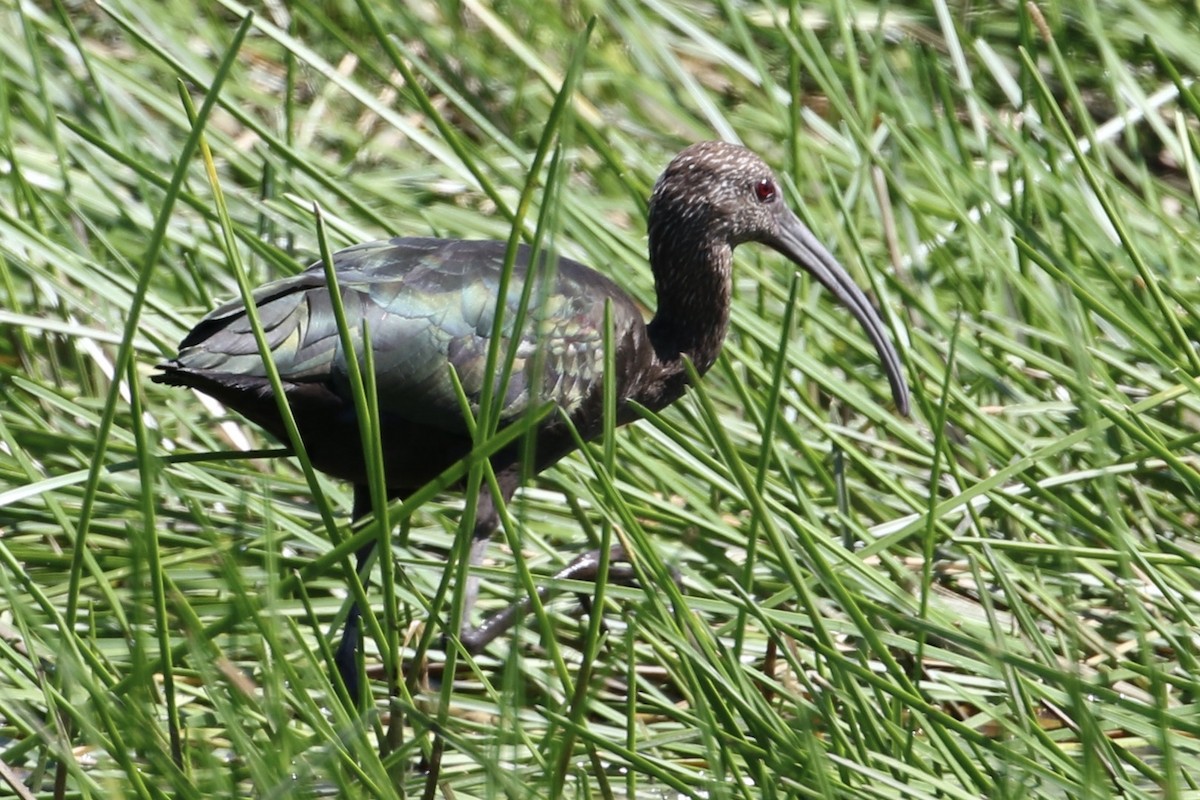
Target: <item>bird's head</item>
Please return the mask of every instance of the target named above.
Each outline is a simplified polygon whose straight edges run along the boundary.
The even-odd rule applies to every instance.
[[[745,242],[758,242],[773,248],[814,277],[857,319],[879,354],[898,410],[907,416],[910,400],[899,357],[876,310],[842,266],[784,202],[779,182],[770,168],[756,154],[740,146],[714,140],[691,145],[674,158],[658,180],[650,200],[648,223],[652,262],[670,260],[672,250],[695,253],[734,247]],[[728,258],[714,259],[714,263],[728,263]]]
[[[781,203],[779,184],[770,168],[754,153],[740,146],[718,141],[707,141],[689,146],[672,160],[657,182],[650,200],[650,229],[670,239],[686,236],[712,238],[732,247],[747,241],[761,240],[778,229],[780,211],[790,213]]]

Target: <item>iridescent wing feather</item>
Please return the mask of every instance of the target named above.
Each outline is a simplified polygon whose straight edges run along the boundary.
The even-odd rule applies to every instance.
[[[454,368],[472,404],[479,402],[485,383],[488,348],[495,316],[505,245],[500,242],[409,238],[367,243],[336,252],[334,261],[348,322],[361,364],[364,322],[370,333],[381,412],[417,423],[459,433],[465,428],[447,365]],[[512,280],[503,305],[501,359],[512,349],[513,366],[500,408],[502,421],[513,420],[529,407],[532,399],[555,402],[570,413],[598,392],[603,374],[604,300],[612,298],[615,341],[643,347],[640,310],[614,283],[588,268],[567,259],[545,260],[531,271],[529,248],[520,247]],[[346,363],[323,270],[319,263],[298,275],[260,287],[253,295],[274,361],[285,383],[323,383],[348,402],[351,398]],[[168,368],[217,378],[226,385],[262,386],[266,373],[240,300],[234,300],[212,311],[181,344],[180,355]],[[512,336],[522,289],[531,273],[535,283],[520,336]],[[531,387],[540,387],[533,399]]]

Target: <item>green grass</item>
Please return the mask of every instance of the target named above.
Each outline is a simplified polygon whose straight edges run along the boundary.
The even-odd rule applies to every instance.
[[[1200,797],[1196,592],[1200,591],[1200,354],[1200,169],[1198,10],[1178,3],[797,5],[650,2],[508,3],[264,4],[249,21],[237,2],[0,3],[0,739],[0,797],[989,797]],[[475,660],[435,643],[461,600],[463,495],[434,491],[388,509],[393,549],[367,589],[379,625],[369,645],[373,695],[365,713],[352,712],[329,682],[330,641],[351,593],[350,552],[380,529],[348,530],[349,487],[303,474],[296,459],[243,456],[279,443],[197,395],[146,380],[200,315],[238,292],[238,264],[250,285],[297,271],[330,247],[396,234],[526,239],[597,267],[653,307],[644,229],[645,200],[657,174],[680,147],[702,138],[738,138],[777,167],[790,203],[877,299],[903,351],[916,406],[911,420],[895,416],[872,349],[844,311],[765,248],[739,249],[732,331],[721,360],[688,397],[538,476],[512,504],[482,574],[486,610],[525,595],[586,548],[618,538],[632,551],[638,586],[568,584],[601,600],[601,617],[577,617],[567,593]]]

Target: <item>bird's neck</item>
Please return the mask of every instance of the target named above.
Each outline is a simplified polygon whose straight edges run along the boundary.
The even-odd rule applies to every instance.
[[[732,249],[727,242],[700,241],[687,248],[674,241],[670,248],[651,242],[650,259],[655,268],[657,311],[649,326],[650,337],[661,365],[669,372],[684,373],[683,357],[690,359],[700,374],[704,374],[715,362],[727,332],[730,314]]]

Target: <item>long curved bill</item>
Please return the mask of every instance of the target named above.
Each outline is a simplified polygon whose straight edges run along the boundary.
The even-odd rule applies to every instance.
[[[778,239],[772,246],[810,274],[850,311],[863,328],[880,356],[897,409],[904,417],[909,415],[909,392],[904,376],[900,357],[886,333],[885,325],[870,302],[845,269],[789,209],[779,215],[780,226]]]

